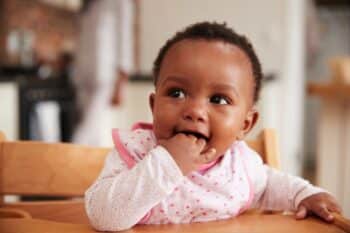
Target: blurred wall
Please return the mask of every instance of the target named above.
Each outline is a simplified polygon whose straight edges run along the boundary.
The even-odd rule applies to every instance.
[[[153,83],[149,82],[128,82],[125,92],[125,97],[123,101],[122,105],[112,111],[113,117],[113,127],[116,128],[126,129],[130,129],[134,123],[142,121],[143,122],[152,122],[152,116],[149,105],[149,94],[153,91],[154,87],[153,88]]]
[[[260,1],[252,0],[222,0],[218,1],[206,0],[194,0],[190,1],[184,0],[171,1],[153,0],[147,1],[140,1],[140,31],[140,42],[141,46],[140,61],[140,66],[142,71],[149,71],[160,47],[165,43],[165,41],[177,31],[182,29],[192,23],[205,20],[221,22],[226,21],[228,25],[239,32],[247,35],[252,41],[261,59],[263,66],[266,71],[280,70],[283,63],[283,54],[279,51],[283,50],[283,38],[285,30],[285,1],[277,0]]]
[[[0,64],[3,63],[3,59],[5,55],[5,26],[4,28],[5,21],[4,14],[2,14],[4,6],[4,1],[0,1],[0,34]]]

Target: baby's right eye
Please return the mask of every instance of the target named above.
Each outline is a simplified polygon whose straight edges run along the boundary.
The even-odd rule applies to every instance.
[[[184,98],[185,96],[185,94],[183,90],[176,88],[177,89],[173,89],[169,90],[168,94],[170,97],[177,98]]]

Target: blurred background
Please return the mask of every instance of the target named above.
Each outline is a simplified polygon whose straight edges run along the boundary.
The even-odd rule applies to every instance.
[[[135,121],[152,121],[148,105],[148,95],[153,89],[151,69],[159,48],[177,31],[192,23],[205,20],[224,22],[237,31],[248,36],[254,45],[262,63],[265,76],[260,100],[258,106],[261,116],[259,123],[252,133],[253,138],[263,127],[275,128],[278,134],[281,157],[282,169],[290,173],[303,176],[334,193],[341,203],[346,215],[350,215],[350,43],[350,2],[346,0],[195,0],[180,0],[174,1],[152,0],[0,0],[0,130],[6,134],[8,140],[39,140],[53,142],[61,141],[100,146],[112,146],[110,133],[112,128],[130,128]]]

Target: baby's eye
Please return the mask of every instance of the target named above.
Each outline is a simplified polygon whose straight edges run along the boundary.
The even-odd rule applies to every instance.
[[[168,94],[170,97],[177,98],[184,98],[185,96],[185,94],[183,90],[179,89],[171,89]]]
[[[229,102],[228,98],[225,97],[220,95],[215,95],[210,98],[210,102],[215,104],[222,105],[226,105],[230,103],[230,100]]]

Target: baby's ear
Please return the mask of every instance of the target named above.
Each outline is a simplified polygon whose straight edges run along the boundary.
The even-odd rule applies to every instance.
[[[149,96],[149,105],[152,113],[153,115],[154,103],[155,93],[151,93]]]
[[[251,130],[256,124],[258,120],[259,116],[259,114],[255,106],[253,106],[248,112],[244,121],[244,122],[243,126],[241,130],[237,136],[237,140],[243,140],[245,137]]]

